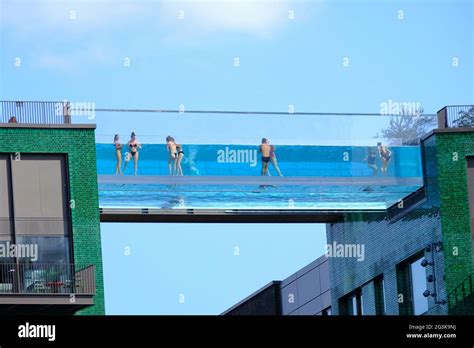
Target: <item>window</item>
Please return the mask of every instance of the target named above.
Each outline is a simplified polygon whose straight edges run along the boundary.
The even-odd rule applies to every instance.
[[[353,292],[343,297],[339,300],[340,314],[345,315],[363,315],[363,298],[361,288],[358,288]]]
[[[415,315],[424,314],[428,309],[428,300],[423,294],[427,287],[426,276],[426,269],[420,264],[424,257],[420,257],[420,258],[410,263],[410,270],[412,290],[413,302],[413,311]]]
[[[397,282],[398,290],[399,312],[400,315],[419,315],[425,313],[428,309],[428,299],[422,294],[427,288],[426,269],[420,264],[424,257],[423,253],[421,253],[403,262],[397,266]]]
[[[14,240],[16,244],[24,245],[22,250],[37,251],[37,263],[69,263],[71,258],[70,251],[70,221],[68,199],[67,163],[66,156],[58,154],[21,154],[17,155],[9,154],[0,154],[0,240]],[[28,262],[28,260],[19,258],[19,262]],[[17,262],[12,257],[9,262]]]
[[[386,310],[385,293],[385,284],[384,280],[382,276],[379,277],[375,279],[374,280],[374,285],[375,307],[375,314],[378,315],[384,315]]]
[[[331,307],[329,307],[322,310],[322,315],[324,316],[328,316],[332,315],[331,311]]]

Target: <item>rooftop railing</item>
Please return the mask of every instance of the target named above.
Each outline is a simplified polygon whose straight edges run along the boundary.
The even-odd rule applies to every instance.
[[[10,123],[33,124],[71,124],[71,119],[70,104],[67,102],[48,102],[26,101],[1,101],[0,104],[1,108],[0,115],[0,123]]]
[[[453,128],[465,128],[474,127],[474,105],[454,105],[452,106],[447,106],[438,111],[438,129]]]

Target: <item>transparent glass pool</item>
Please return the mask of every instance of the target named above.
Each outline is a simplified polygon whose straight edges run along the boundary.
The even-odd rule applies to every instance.
[[[376,147],[358,146],[277,146],[276,151],[279,166],[284,176],[280,178],[270,163],[271,177],[260,177],[261,161],[256,145],[217,145],[183,144],[185,155],[182,164],[184,177],[170,176],[168,172],[168,156],[165,144],[144,144],[140,152],[137,177],[133,175],[133,160],[129,162],[124,175],[115,176],[115,152],[113,144],[97,144],[97,160],[99,179],[100,208],[204,209],[304,209],[332,211],[343,210],[372,210],[385,209],[422,186],[422,172],[419,146],[405,146],[391,147],[392,157],[386,173],[380,173],[381,161],[378,155],[375,163],[379,169],[375,176],[366,159],[370,150],[376,151]]]

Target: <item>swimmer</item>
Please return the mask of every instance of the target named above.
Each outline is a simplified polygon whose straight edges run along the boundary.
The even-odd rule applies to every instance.
[[[115,151],[117,161],[116,166],[115,175],[123,175],[122,170],[121,172],[122,155],[121,151],[123,146],[122,145],[120,142],[120,138],[118,134],[117,133],[114,137],[114,141]]]
[[[274,145],[270,145],[270,160],[274,168],[277,172],[279,176],[283,176],[279,168],[276,155],[276,149]],[[269,144],[268,140],[267,139],[267,144]],[[270,174],[269,170],[268,173]]]
[[[181,163],[182,161],[184,156],[184,152],[181,144],[177,144],[173,137],[173,140],[176,146],[176,150],[177,152],[175,162],[175,171],[176,175],[183,176],[183,172],[182,170]]]
[[[387,168],[390,162],[392,153],[386,146],[382,146],[382,142],[378,142],[377,145],[380,157],[382,162],[381,169],[382,173],[386,173],[387,172]]]
[[[270,153],[271,149],[267,139],[266,138],[262,138],[261,144],[259,147],[259,151],[262,155],[261,160],[262,158],[262,164],[261,175],[263,176],[267,175],[268,171],[268,168],[271,157],[270,158]]]
[[[142,146],[136,139],[136,135],[133,131],[131,134],[131,139],[128,141],[127,146],[130,150],[130,155],[134,160],[134,175],[137,175],[137,169],[138,165],[139,153],[138,149],[140,148],[141,150]],[[127,165],[129,161],[126,160],[124,170],[126,170]]]
[[[166,140],[166,145],[168,153],[169,153],[168,160],[169,175],[174,175],[175,173],[176,165],[175,163],[178,155],[176,142],[175,144],[173,137],[167,135]]]
[[[372,169],[372,175],[375,176],[376,176],[378,172],[378,168],[376,164],[376,155],[375,151],[371,150],[368,155],[364,160],[365,161],[367,161],[367,166]]]

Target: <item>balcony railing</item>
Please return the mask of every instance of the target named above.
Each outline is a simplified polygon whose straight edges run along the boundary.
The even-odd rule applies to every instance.
[[[95,266],[82,267],[72,264],[34,264],[0,263],[0,294],[78,294],[91,295],[95,294]]]
[[[67,102],[45,102],[23,101],[1,101],[0,123],[40,124],[71,124],[71,115],[70,104]]]
[[[474,105],[456,105],[454,106],[447,106],[438,111],[438,128],[442,129],[447,128],[463,128],[474,127]]]

